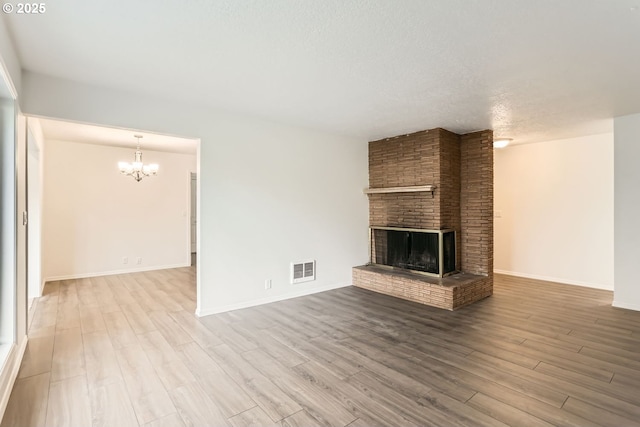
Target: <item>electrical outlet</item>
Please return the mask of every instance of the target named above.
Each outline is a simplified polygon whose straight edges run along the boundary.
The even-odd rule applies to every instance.
[[[272,285],[272,283],[271,279],[267,279],[266,281],[265,279],[265,288],[266,290],[271,289]]]
[[[138,257],[136,261],[136,265],[137,263],[138,265],[142,264],[142,258],[140,257]]]
[[[122,259],[122,263],[124,264],[128,264],[128,257],[123,257]]]

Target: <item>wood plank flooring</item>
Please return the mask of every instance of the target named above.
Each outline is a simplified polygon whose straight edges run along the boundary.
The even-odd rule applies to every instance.
[[[453,313],[351,287],[204,318],[195,318],[195,268],[185,268],[51,283],[46,286],[45,295],[34,302],[29,344],[1,426],[337,426],[640,426],[640,312],[611,308],[612,292],[496,275],[494,296]]]

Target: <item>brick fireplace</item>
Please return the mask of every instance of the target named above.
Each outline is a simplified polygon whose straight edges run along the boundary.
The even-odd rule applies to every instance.
[[[493,133],[488,130],[461,135],[439,128],[369,142],[369,223],[373,230],[381,228],[412,230],[455,230],[455,268],[459,273],[444,277],[431,277],[403,268],[383,266],[373,263],[353,268],[353,285],[444,309],[453,310],[492,295],[493,285]]]

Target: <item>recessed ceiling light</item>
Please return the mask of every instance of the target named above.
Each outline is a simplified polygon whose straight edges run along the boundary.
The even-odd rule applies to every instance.
[[[494,139],[493,144],[494,148],[504,148],[509,145],[509,144],[512,140],[512,138],[497,138],[499,139]]]

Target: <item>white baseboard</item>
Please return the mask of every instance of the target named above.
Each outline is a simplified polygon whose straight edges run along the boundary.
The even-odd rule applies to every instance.
[[[301,290],[277,296],[256,299],[239,303],[222,306],[207,308],[197,308],[195,314],[199,317],[231,311],[285,300],[327,291],[344,287],[351,286],[351,282],[346,284],[336,284]]]
[[[627,309],[629,310],[640,311],[640,304],[631,304],[614,300],[612,303],[612,306],[618,308]]]
[[[532,279],[544,281],[553,282],[578,286],[607,290],[613,291],[613,287],[607,286],[602,284],[592,283],[580,281],[575,281],[562,278],[548,277],[550,276],[535,275],[524,273],[508,271],[504,270],[494,269],[494,273],[507,275],[512,276]]]
[[[150,266],[119,270],[115,270],[99,272],[93,272],[54,276],[45,278],[44,283],[53,281],[66,280],[78,279],[111,275],[125,274],[149,271],[168,269],[187,267],[191,266],[190,259],[189,262],[171,265]]]
[[[7,359],[0,372],[0,420],[4,417],[4,413],[6,409],[15,381],[18,375],[21,364],[28,341],[28,337],[25,335],[19,344],[20,345],[12,344],[7,356]]]

